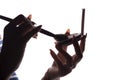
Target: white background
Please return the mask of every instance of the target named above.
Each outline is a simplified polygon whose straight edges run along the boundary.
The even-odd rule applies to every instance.
[[[74,70],[68,75],[60,79],[63,80],[120,80],[119,73],[120,75],[120,34],[119,28],[120,26],[120,17],[119,0],[1,0],[0,5],[0,15],[8,16],[9,17],[13,18],[20,14],[24,14],[26,17],[30,14],[34,15],[33,16],[32,20],[36,22],[38,25],[41,24],[43,25],[42,29],[43,28],[53,32],[54,33],[64,33],[69,27],[71,31],[71,33],[80,32],[81,22],[81,16],[82,8],[86,8],[85,25],[85,33],[88,33],[86,45],[86,49],[84,53],[84,57]],[[56,49],[54,47],[54,39],[39,33],[38,39],[31,39],[28,43],[26,49],[24,58],[18,70],[16,71],[20,80],[40,80],[43,76],[46,71],[51,65],[53,60],[49,53],[49,48],[53,49],[57,53]],[[4,26],[9,23],[2,20],[0,20],[0,34],[3,34],[3,30]],[[71,45],[68,51],[68,52],[73,54],[74,50],[72,46]]]

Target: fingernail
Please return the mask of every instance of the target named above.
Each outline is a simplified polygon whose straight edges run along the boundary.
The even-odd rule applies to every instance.
[[[30,14],[29,13],[28,19],[31,20],[32,19],[32,15]]]
[[[66,33],[64,34],[69,35],[70,35],[70,29],[67,29]]]

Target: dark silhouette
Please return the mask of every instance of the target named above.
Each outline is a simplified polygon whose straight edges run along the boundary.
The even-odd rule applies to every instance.
[[[33,26],[29,19],[26,18],[22,15],[20,15],[18,16],[9,23],[4,29],[3,45],[2,48],[0,55],[0,80],[7,80],[12,73],[18,68],[22,60],[24,53],[25,48],[27,43],[31,37],[37,33],[39,31],[40,31],[41,26],[39,26],[35,28],[33,28]]]

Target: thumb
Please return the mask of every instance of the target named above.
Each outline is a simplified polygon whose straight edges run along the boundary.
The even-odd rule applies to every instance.
[[[32,37],[36,34],[38,33],[36,32],[39,32],[42,26],[41,24],[40,26],[39,26],[35,28],[31,31],[26,34],[24,39],[25,39],[26,42]]]

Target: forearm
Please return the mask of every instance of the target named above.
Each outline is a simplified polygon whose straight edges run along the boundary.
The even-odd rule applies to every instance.
[[[22,51],[19,51],[19,49],[14,49],[16,48],[13,49],[9,47],[7,47],[4,45],[3,44],[2,49],[0,55],[0,76],[3,75],[3,77],[8,77],[6,76],[10,77],[8,76],[12,74],[10,73],[13,73],[19,66],[22,60],[24,53],[24,51],[20,52]],[[2,80],[1,78],[0,80]],[[5,80],[4,78],[3,80]]]
[[[49,68],[42,79],[43,80],[60,80],[60,76],[57,74],[59,73],[55,71],[58,71],[52,68]]]
[[[0,80],[8,80],[9,76],[7,76],[7,77],[0,74],[1,76],[0,75]]]
[[[16,67],[10,65],[9,67],[9,63],[3,63],[5,62],[9,62],[7,61],[3,61],[3,59],[0,59],[0,80],[8,80],[8,79],[12,73],[13,72],[16,70]],[[1,57],[0,56],[0,58],[1,58]]]

